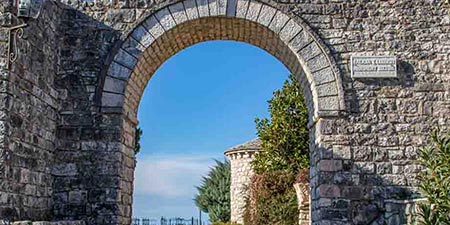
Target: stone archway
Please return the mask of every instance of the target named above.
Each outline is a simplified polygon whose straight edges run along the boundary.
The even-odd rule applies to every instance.
[[[38,19],[10,19],[16,14],[13,1],[3,1],[0,5],[0,70],[1,74],[0,169],[0,210],[7,209],[18,213],[18,219],[44,220],[82,220],[89,224],[130,224],[133,175],[135,159],[131,145],[140,95],[154,70],[168,57],[185,47],[205,40],[228,39],[245,42],[261,47],[275,56],[301,79],[311,114],[311,145],[312,221],[316,224],[362,224],[372,221],[397,225],[416,197],[419,168],[416,164],[417,150],[428,143],[430,130],[438,126],[449,130],[449,73],[447,51],[448,21],[441,16],[449,13],[448,7],[437,7],[433,1],[328,1],[170,0],[121,0],[69,1],[46,1]],[[351,77],[351,59],[353,55],[393,56],[397,58],[397,78],[389,79],[374,78],[364,79]],[[10,57],[13,52],[20,53],[18,58]]]
[[[123,38],[123,43],[117,51],[106,75],[101,96],[101,105],[105,112],[112,108],[123,108],[130,119],[135,119],[139,101],[146,84],[156,69],[167,59],[182,49],[197,43],[210,40],[232,40],[245,42],[262,48],[280,60],[294,74],[302,78],[302,85],[306,97],[311,106],[311,111],[316,118],[324,116],[337,116],[344,108],[344,96],[339,71],[327,48],[310,28],[297,17],[286,14],[268,5],[256,2],[230,0],[226,1],[200,1],[188,0],[161,8],[156,12],[147,16],[143,21]]]
[[[209,1],[201,0],[185,0],[162,8],[145,16],[137,26],[124,36],[120,47],[115,51],[105,77],[103,87],[101,91],[101,110],[103,114],[121,114],[121,127],[122,165],[120,169],[120,186],[128,187],[119,190],[120,201],[119,206],[120,211],[119,220],[129,224],[131,213],[132,186],[133,180],[134,163],[133,145],[134,129],[137,125],[137,113],[140,99],[147,84],[153,74],[163,62],[173,55],[185,48],[200,42],[212,40],[231,40],[245,42],[262,48],[277,58],[300,80],[310,112],[311,140],[311,148],[314,148],[315,124],[320,118],[340,116],[344,110],[344,95],[339,71],[327,48],[318,37],[300,18],[287,14],[268,5],[254,1],[230,0]],[[312,182],[312,188],[317,187],[317,183]]]

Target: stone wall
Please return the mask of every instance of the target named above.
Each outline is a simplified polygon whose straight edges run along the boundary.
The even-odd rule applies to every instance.
[[[94,224],[106,223],[102,215],[106,214],[109,221],[114,202],[118,197],[114,190],[119,183],[110,178],[115,172],[112,165],[120,160],[113,153],[117,147],[108,140],[119,138],[112,128],[103,129],[97,125],[101,121],[96,115],[97,109],[94,100],[102,67],[110,50],[121,34],[81,12],[59,2],[47,1],[38,19],[18,19],[10,15],[11,24],[2,29],[22,23],[27,23],[23,38],[17,39],[19,58],[12,64],[10,71],[6,70],[6,57],[2,64],[3,72],[2,106],[5,123],[2,134],[6,134],[5,148],[2,148],[4,163],[5,179],[0,186],[0,207],[7,209],[12,208],[16,219],[46,220],[55,219],[85,219],[96,214]],[[100,145],[92,142],[93,135],[98,135],[97,142],[107,138],[108,144]],[[102,182],[97,183],[92,181],[103,179],[98,177],[105,177]]]
[[[10,25],[9,19],[10,1],[2,1],[0,4],[0,72],[2,77],[7,77],[8,73],[6,64],[8,60],[7,56],[8,54],[8,28]],[[6,157],[8,138],[8,134],[6,131],[5,127],[9,125],[7,114],[7,110],[4,103],[1,103],[2,107],[0,109],[0,120],[3,128],[0,134],[0,180],[6,179],[5,173],[6,169]],[[8,203],[8,195],[4,192],[5,190],[4,188],[1,192],[0,205],[3,206]],[[2,89],[2,93],[7,92],[6,87],[8,87],[9,83],[8,79],[1,79]]]
[[[45,221],[38,221],[34,222],[30,221],[20,221],[16,222],[13,222],[12,225],[85,225],[85,222],[81,221],[55,221],[51,222]]]
[[[6,70],[7,28],[18,21],[11,21],[9,1],[1,1],[0,60],[1,75],[0,140],[0,208],[13,207],[22,219],[40,220],[50,216],[56,219],[83,219],[89,224],[130,224],[134,160],[132,149],[134,127],[137,123],[135,115],[143,89],[151,76],[152,71],[142,70],[145,76],[106,78],[111,68],[120,68],[119,75],[153,67],[187,46],[182,34],[192,35],[192,42],[226,37],[251,43],[263,43],[272,47],[273,53],[301,78],[306,91],[310,113],[321,107],[339,108],[337,113],[311,116],[311,154],[312,224],[383,224],[397,224],[389,218],[386,201],[396,200],[401,201],[417,198],[417,173],[421,168],[416,165],[417,149],[429,142],[428,133],[437,127],[448,131],[450,126],[450,77],[449,73],[450,25],[448,1],[434,0],[369,1],[355,0],[312,1],[308,0],[290,1],[225,1],[236,3],[239,19],[212,15],[224,1],[205,0],[191,1],[104,0],[91,2],[73,1],[62,3],[48,1],[39,20],[28,20],[23,39],[17,40],[21,53],[18,61]],[[280,37],[288,37],[290,32],[279,33],[266,31],[263,22],[269,14],[259,12],[272,8],[282,12],[302,27],[316,42],[303,52],[299,68],[291,67],[297,59],[292,51],[294,44]],[[399,79],[351,79],[350,74],[350,55],[397,55]],[[316,52],[321,52],[320,61],[328,59],[338,85],[343,90],[327,89],[327,82],[321,83],[322,89],[318,88],[318,74],[312,75],[303,59],[314,60]],[[160,15],[169,20],[156,21],[164,32],[159,39],[134,39],[150,32],[141,27],[141,22]],[[133,59],[142,63],[140,67],[129,64],[117,65],[124,53],[120,48],[129,50],[135,49],[154,53]],[[210,23],[177,24],[189,8],[188,3]],[[325,100],[330,93],[342,100],[342,108]],[[232,27],[241,23],[239,33]],[[314,93],[325,98],[313,97]],[[188,28],[201,28],[193,31]]]
[[[57,46],[59,37],[58,31],[60,21],[53,18],[61,16],[63,6],[52,1],[44,5],[43,11],[38,20],[20,21],[9,13],[7,23],[2,26],[2,39],[7,36],[8,27],[14,26],[27,22],[27,26],[23,28],[23,38],[17,37],[17,44],[12,46],[11,51],[18,50],[17,61],[11,64],[10,70],[5,70],[8,63],[5,56],[0,63],[1,77],[1,134],[6,136],[2,141],[1,155],[2,159],[1,167],[2,167],[0,191],[0,210],[10,209],[9,213],[14,214],[16,218],[41,220],[51,218],[53,180],[52,173],[52,164],[54,160],[56,128],[58,123],[59,115],[58,93],[53,84],[54,80],[57,75],[58,50]],[[8,54],[6,50],[2,48],[2,55]],[[22,31],[20,30],[13,30],[12,34]],[[10,40],[14,40],[13,34]]]

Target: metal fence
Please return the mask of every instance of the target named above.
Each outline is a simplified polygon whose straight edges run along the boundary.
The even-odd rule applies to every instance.
[[[132,225],[208,225],[204,222],[200,223],[198,219],[191,217],[193,218],[178,218],[180,217],[172,218],[168,218],[162,217],[159,219],[139,218],[133,218],[132,221]]]

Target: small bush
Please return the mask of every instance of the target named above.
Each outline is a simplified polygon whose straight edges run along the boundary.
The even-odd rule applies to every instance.
[[[428,201],[420,205],[419,224],[426,225],[431,225],[450,224],[450,134],[443,135],[438,132],[434,132],[432,135],[433,144],[430,146],[419,151],[419,164],[426,168],[420,175],[420,180],[421,182],[420,187],[422,194],[426,197]]]
[[[261,175],[256,174],[252,179],[249,189],[250,192],[244,217],[244,225],[260,225],[264,224],[277,225],[292,225],[298,223],[298,207],[295,189],[294,188],[295,174],[290,171],[270,171],[272,172],[267,172]]]

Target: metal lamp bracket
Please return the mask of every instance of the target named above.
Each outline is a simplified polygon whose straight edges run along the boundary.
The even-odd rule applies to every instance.
[[[24,32],[23,28],[29,25],[25,23],[19,25],[8,28],[8,56],[7,69],[10,69],[12,63],[14,63],[17,59],[20,52],[17,46],[17,39],[23,37]]]

